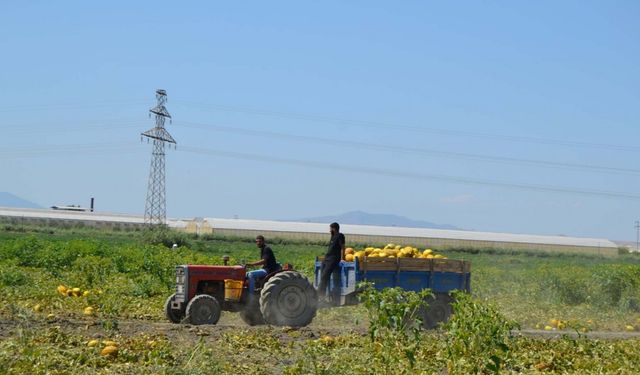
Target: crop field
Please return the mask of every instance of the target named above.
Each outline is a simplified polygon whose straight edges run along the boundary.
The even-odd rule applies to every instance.
[[[472,262],[472,296],[460,295],[453,319],[436,331],[420,331],[404,323],[403,316],[416,296],[392,290],[365,295],[362,305],[319,310],[312,324],[304,328],[246,326],[236,314],[225,312],[217,326],[195,326],[167,323],[162,306],[174,287],[174,266],[181,264],[222,264],[222,255],[230,255],[232,264],[257,260],[259,253],[251,239],[184,236],[176,233],[164,234],[69,228],[17,227],[6,225],[0,228],[0,373],[15,374],[129,374],[309,374],[522,373],[640,373],[640,257],[625,253],[616,258],[487,250],[478,252],[466,249],[438,252],[452,259],[464,259]],[[311,278],[314,258],[324,252],[324,244],[287,242],[267,239],[280,262],[288,262]],[[347,244],[358,249],[377,244]]]

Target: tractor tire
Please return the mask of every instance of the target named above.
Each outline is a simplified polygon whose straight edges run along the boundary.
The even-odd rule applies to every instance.
[[[265,324],[265,321],[260,310],[259,296],[250,296],[248,301],[245,307],[239,313],[241,318],[247,325],[252,326],[261,325]]]
[[[429,305],[420,308],[419,313],[422,320],[422,327],[425,329],[436,329],[440,323],[446,323],[453,313],[452,304],[454,301],[453,297],[445,293],[437,293],[429,297],[424,301]]]
[[[171,308],[171,304],[173,301],[175,297],[175,293],[168,297],[168,298],[165,303],[165,315],[167,319],[173,323],[179,323],[181,322],[184,315],[184,311],[180,310],[176,310]]]
[[[261,292],[260,301],[260,310],[264,318],[265,322],[271,325],[281,326],[302,327],[307,325],[312,321],[316,314],[318,302],[317,297],[317,292],[305,276],[295,271],[285,271],[272,276],[265,284]]]
[[[201,294],[194,297],[187,305],[186,310],[187,322],[188,322],[194,325],[213,324],[217,323],[221,314],[221,307],[215,297],[205,294]]]

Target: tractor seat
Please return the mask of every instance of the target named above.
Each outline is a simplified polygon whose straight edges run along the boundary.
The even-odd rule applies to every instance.
[[[258,278],[256,281],[255,290],[257,291],[261,289],[264,285],[265,282],[271,277],[279,272],[283,269],[281,264],[277,262],[277,267],[275,271],[272,272],[267,274],[266,276]]]
[[[281,271],[282,269],[282,265],[280,263],[276,263],[277,267],[275,271],[272,272],[267,274],[264,278],[264,279],[268,279],[269,278],[273,275]]]

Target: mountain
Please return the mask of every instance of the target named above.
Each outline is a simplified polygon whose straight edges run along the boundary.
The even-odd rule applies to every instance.
[[[293,221],[304,222],[327,223],[336,222],[343,224],[368,225],[406,227],[461,230],[461,228],[446,224],[438,224],[425,221],[415,220],[396,215],[388,214],[374,214],[361,211],[352,211],[340,215],[319,217],[315,217],[299,219]]]
[[[29,201],[7,192],[0,192],[0,207],[4,207],[27,208],[42,208],[41,206],[35,203]]]

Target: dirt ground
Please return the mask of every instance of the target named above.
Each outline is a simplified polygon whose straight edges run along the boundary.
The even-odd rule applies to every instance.
[[[77,320],[73,319],[59,318],[48,320],[18,320],[0,319],[0,339],[4,339],[18,335],[20,330],[29,329],[35,330],[56,327],[70,334],[77,334],[98,339],[109,337],[115,332],[120,335],[127,337],[143,334],[159,334],[174,342],[195,343],[203,337],[213,341],[225,333],[241,330],[248,331],[262,331],[266,330],[275,335],[284,343],[291,340],[300,341],[318,338],[325,335],[334,336],[345,334],[367,335],[366,327],[362,325],[355,327],[349,327],[342,325],[326,327],[315,324],[301,328],[258,326],[249,326],[242,322],[235,314],[228,313],[223,315],[218,324],[197,326],[185,324],[139,320],[118,320],[116,326],[110,325],[101,320],[95,319]],[[579,334],[582,336],[593,339],[615,340],[640,338],[640,332],[617,332],[595,331]],[[580,335],[576,332],[570,331],[518,330],[512,334],[547,339],[559,338],[565,335],[576,337]],[[291,331],[296,331],[296,335],[291,335]]]
[[[248,326],[233,314],[224,314],[218,324],[196,326],[188,324],[175,324],[168,322],[162,322],[139,320],[118,320],[115,328],[107,322],[95,319],[77,320],[73,319],[59,318],[48,320],[16,320],[0,319],[0,340],[17,335],[20,330],[28,329],[32,330],[45,329],[49,327],[57,327],[68,334],[77,334],[98,339],[111,337],[115,333],[122,336],[129,337],[144,333],[164,336],[172,342],[197,342],[202,337],[215,340],[225,333],[241,330],[248,331],[263,331],[267,330],[273,334],[277,335],[283,343],[292,340],[301,341],[318,338],[326,335],[335,336],[348,333],[366,335],[366,330],[361,327],[356,329],[344,327],[321,327],[313,325],[301,328],[258,326]],[[289,335],[293,331],[297,331],[296,335]]]

